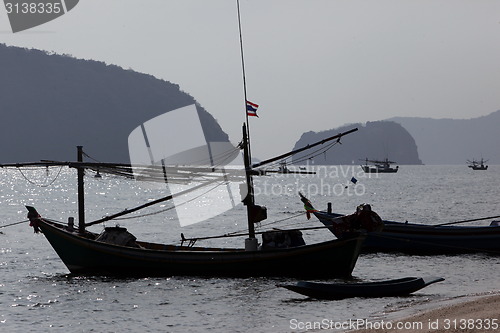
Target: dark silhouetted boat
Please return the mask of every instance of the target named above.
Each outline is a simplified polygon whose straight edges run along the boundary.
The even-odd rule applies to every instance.
[[[94,163],[84,163],[82,147],[78,147],[78,162],[40,162],[39,165],[67,165],[78,170],[78,191],[79,221],[78,227],[74,227],[71,220],[67,225],[41,217],[35,208],[28,206],[28,216],[35,231],[41,231],[45,236],[71,273],[78,274],[135,276],[140,275],[163,275],[235,276],[239,277],[260,276],[324,277],[350,276],[359,255],[364,237],[359,234],[349,238],[308,245],[301,243],[282,248],[266,246],[259,250],[255,236],[254,224],[266,218],[267,214],[265,208],[254,204],[253,188],[249,185],[248,193],[243,202],[247,206],[249,231],[245,243],[245,248],[212,248],[189,246],[160,244],[139,241],[123,227],[107,227],[99,234],[87,231],[86,227],[116,218],[149,206],[172,199],[172,195],[109,216],[93,222],[85,223],[84,204],[83,174],[85,168],[99,169],[102,173],[115,168],[112,164]],[[248,150],[244,148],[246,171],[250,180],[247,184],[252,184],[252,169],[249,163]],[[247,147],[246,125],[243,129],[244,137],[242,146]],[[116,165],[121,174],[125,172],[127,165]],[[333,140],[345,134],[342,133],[331,138]],[[198,186],[208,186],[213,181]],[[23,166],[15,164],[6,166]]]
[[[361,166],[364,172],[367,173],[395,173],[398,171],[399,167],[400,166],[392,167],[391,168],[391,164],[397,163],[393,161],[389,161],[387,158],[384,160],[370,160],[366,158],[365,160],[365,164]]]
[[[293,285],[285,284],[280,286],[300,294],[313,298],[318,299],[337,300],[356,297],[371,298],[387,297],[406,296],[419,290],[431,284],[444,281],[444,278],[438,277],[406,277],[398,279],[373,282],[355,283],[325,283],[300,281]]]
[[[476,159],[471,160],[473,161],[467,160],[468,165],[469,163],[468,167],[474,170],[486,170],[488,169],[488,165],[484,164],[488,161],[481,158],[481,160],[479,161],[474,160]]]
[[[358,237],[342,240],[336,240],[310,245],[304,245],[295,247],[248,251],[244,249],[214,248],[169,245],[137,241],[124,227],[108,227],[100,234],[83,231],[43,218],[38,218],[35,222],[71,273],[79,275],[149,276],[172,276],[176,275],[241,277],[262,276],[321,277],[349,276],[354,268],[361,246],[362,238]],[[33,207],[27,207],[32,213],[37,214]]]
[[[281,174],[315,174],[317,173],[313,171],[309,171],[304,167],[299,167],[299,169],[298,170],[294,169],[290,169],[287,165],[286,161],[284,161],[279,163],[279,165],[277,169],[271,169],[259,170],[260,173],[264,175],[269,174],[274,174],[272,173]]]
[[[430,225],[382,220],[384,225],[382,230],[369,232],[363,246],[363,252],[396,252],[421,255],[456,254],[467,253],[486,253],[494,255],[500,255],[500,223],[496,220],[485,226],[464,226],[455,224],[498,218],[498,215],[484,218],[474,219],[434,225]],[[349,236],[349,231],[353,231],[358,229],[350,229],[349,215],[343,215],[325,211],[315,210],[309,202],[309,213],[313,213],[337,238],[342,238],[344,234]]]

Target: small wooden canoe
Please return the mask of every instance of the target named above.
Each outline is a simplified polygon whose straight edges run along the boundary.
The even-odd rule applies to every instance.
[[[326,299],[335,300],[356,297],[364,297],[368,298],[383,297],[406,296],[427,286],[433,283],[444,281],[444,278],[438,277],[406,277],[404,278],[374,282],[356,283],[324,283],[300,281],[293,285],[279,285],[279,286],[309,297],[319,299]]]

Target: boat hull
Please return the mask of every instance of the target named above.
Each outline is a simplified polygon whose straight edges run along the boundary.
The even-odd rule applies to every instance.
[[[280,285],[290,290],[309,297],[319,299],[323,299],[336,300],[355,297],[375,298],[380,297],[388,297],[405,296],[417,291],[433,283],[444,281],[444,278],[436,277],[429,277],[425,278],[415,277],[408,277],[399,279],[375,282],[359,283],[324,283],[300,281],[294,285]]]
[[[476,253],[482,252],[500,256],[500,226],[436,226],[419,224],[388,221],[384,221],[384,229],[379,232],[369,232],[363,246],[363,252],[399,252],[411,254],[426,255],[449,254]],[[323,212],[316,212],[315,215],[325,226],[332,226],[332,219],[343,216],[338,214]]]
[[[364,236],[359,236],[344,240],[337,240],[292,248],[252,251],[247,251],[240,249],[209,249],[198,247],[187,247],[137,242],[145,247],[137,248],[116,245],[95,241],[96,234],[87,233],[83,235],[75,230],[70,230],[61,224],[41,219],[37,224],[71,273],[81,275],[159,276],[187,275],[192,276],[226,276],[230,277],[275,276],[323,278],[350,276],[358,258]]]

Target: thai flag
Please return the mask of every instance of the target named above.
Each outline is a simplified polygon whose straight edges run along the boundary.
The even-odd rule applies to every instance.
[[[258,107],[260,106],[247,100],[246,103],[246,108],[248,117],[249,116],[254,116],[258,117],[257,112]]]

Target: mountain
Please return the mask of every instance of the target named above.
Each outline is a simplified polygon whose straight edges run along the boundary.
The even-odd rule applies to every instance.
[[[400,164],[422,164],[417,151],[417,147],[413,138],[400,124],[390,121],[377,121],[375,122],[367,122],[365,126],[361,124],[354,124],[330,130],[319,132],[310,132],[304,133],[296,143],[294,149],[306,146],[312,143],[356,127],[360,130],[342,138],[343,145],[337,145],[331,150],[323,154],[308,159],[307,152],[295,155],[292,163],[304,164],[311,163],[320,165],[359,164],[366,158],[371,159],[383,159],[388,158]]]
[[[222,130],[214,118],[188,94],[180,90],[178,85],[155,77],[101,62],[77,59],[69,56],[52,54],[43,51],[0,45],[0,110],[2,117],[0,124],[0,163],[34,161],[42,159],[61,160],[76,160],[76,145],[83,145],[86,152],[97,160],[109,162],[129,162],[127,140],[131,131],[146,121],[164,113],[187,105],[196,104],[198,113],[207,141],[228,141],[228,136]],[[183,124],[187,130],[189,125]]]
[[[486,116],[470,119],[439,119],[407,117],[400,117],[388,119],[402,125],[413,137],[418,147],[419,156],[425,164],[465,164],[467,159],[479,159],[482,157],[489,160],[489,164],[500,164],[500,137],[498,134],[498,128],[500,124],[500,110]]]

